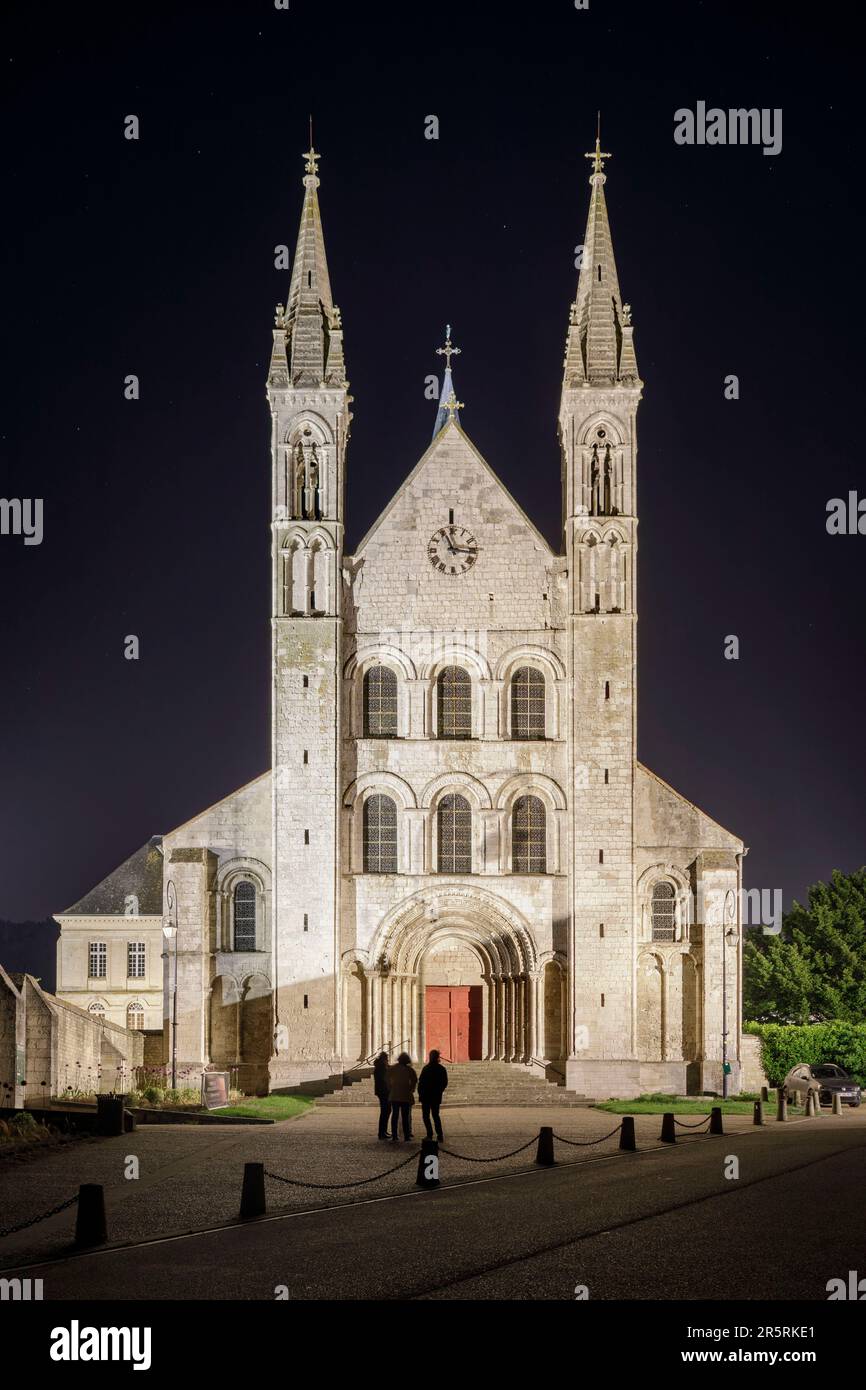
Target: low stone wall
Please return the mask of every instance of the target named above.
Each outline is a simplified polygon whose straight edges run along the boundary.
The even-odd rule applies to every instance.
[[[9,975],[0,968],[0,1082],[4,1086],[1,1102],[19,1109],[23,1105],[45,1106],[53,1097],[62,1098],[78,1092],[92,1093],[124,1090],[133,1085],[144,1060],[144,1037],[140,1031],[125,1029],[84,1011],[43,991],[35,977],[24,974]]]

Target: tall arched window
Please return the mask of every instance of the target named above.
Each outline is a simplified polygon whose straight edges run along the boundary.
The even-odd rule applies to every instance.
[[[657,941],[673,942],[676,938],[676,895],[673,885],[661,879],[652,886],[651,906],[652,940]]]
[[[438,678],[438,711],[437,730],[439,738],[458,739],[469,739],[472,735],[472,681],[466,670],[458,666],[450,666],[443,669]]]
[[[535,668],[526,666],[514,671],[511,682],[511,734],[513,739],[541,739],[545,737],[545,679],[543,673]]]
[[[127,1006],[126,1017],[126,1025],[129,1030],[143,1030],[145,1015],[144,1006],[138,1002],[132,1002]]]
[[[472,833],[472,815],[470,806],[466,799],[456,793],[444,796],[439,804],[437,814],[438,868],[439,873],[472,873],[471,837]]]
[[[546,873],[546,807],[539,797],[530,795],[519,797],[515,802],[512,813],[512,872],[517,873]]]
[[[395,801],[389,796],[377,794],[366,798],[363,809],[363,855],[364,871],[371,873],[394,873],[398,872],[397,847],[397,813]]]
[[[252,951],[256,949],[257,905],[256,885],[247,880],[241,880],[235,887],[233,895],[233,929],[234,951]]]
[[[374,666],[365,673],[363,686],[364,696],[364,729],[366,737],[391,738],[398,736],[398,695],[397,678],[394,672],[385,666]]]

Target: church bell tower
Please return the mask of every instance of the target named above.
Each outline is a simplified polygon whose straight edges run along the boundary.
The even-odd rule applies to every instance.
[[[591,197],[576,298],[570,309],[559,420],[562,466],[564,544],[567,558],[569,613],[569,673],[572,695],[569,735],[570,877],[568,1038],[567,1085],[586,1094],[608,1094],[603,1082],[635,1057],[633,859],[633,788],[636,751],[636,414],[642,390],[635,357],[630,308],[621,299],[605,199],[604,153],[597,138],[590,174]]]
[[[287,302],[277,306],[267,390],[272,422],[272,801],[273,865],[272,936],[275,1008],[275,1048],[270,1067],[272,1088],[327,1074],[340,1051],[338,1029],[339,929],[339,789],[341,633],[341,575],[344,534],[345,459],[351,418],[340,312],[332,299],[317,192],[319,157],[311,143],[305,157],[304,200]]]

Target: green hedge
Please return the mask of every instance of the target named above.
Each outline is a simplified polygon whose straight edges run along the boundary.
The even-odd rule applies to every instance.
[[[862,1084],[866,1086],[866,1024],[855,1024],[844,1021],[831,1021],[810,1025],[795,1025],[746,1023],[743,1030],[761,1038],[761,1056],[763,1068],[772,1086],[781,1084],[789,1070],[799,1063],[819,1064],[832,1062],[842,1066]]]

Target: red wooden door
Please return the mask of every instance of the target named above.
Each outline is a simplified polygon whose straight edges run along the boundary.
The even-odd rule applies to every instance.
[[[466,986],[428,986],[425,993],[426,1013],[426,1050],[439,1049],[444,1061],[454,1063],[468,1061],[472,1056],[480,1057],[481,1021],[481,988]]]

